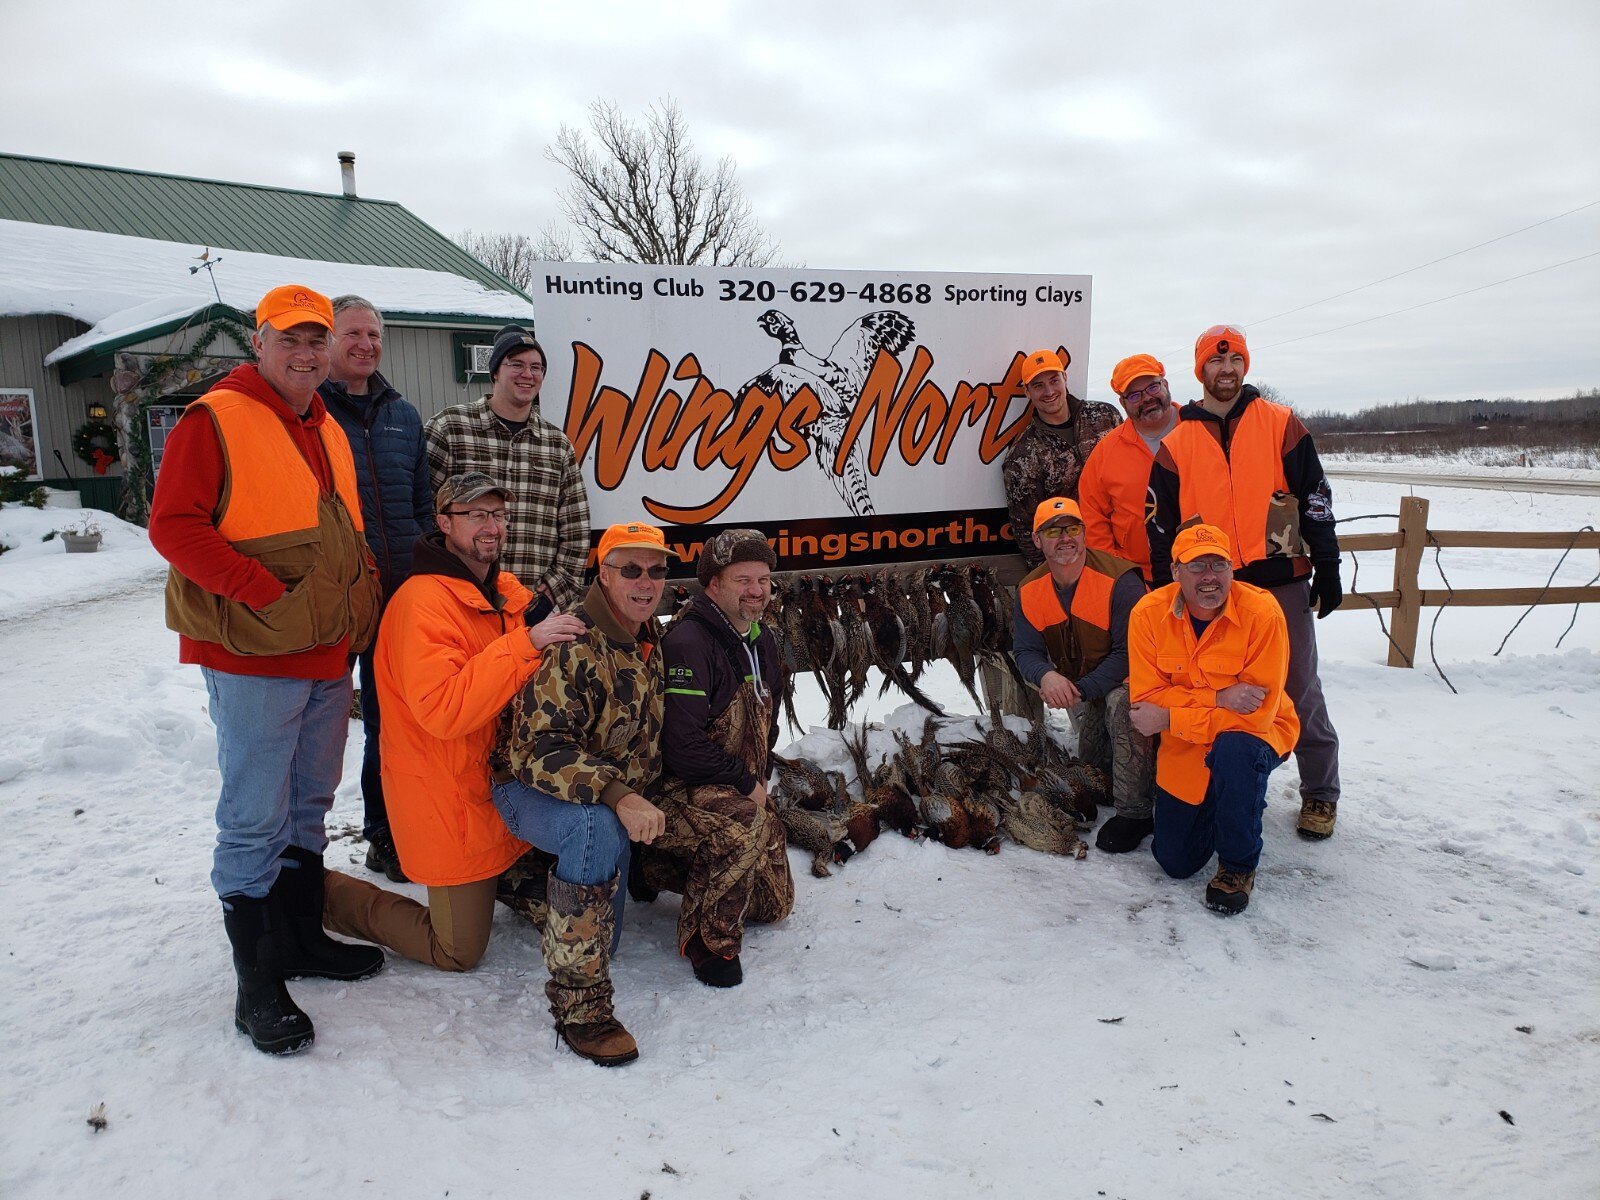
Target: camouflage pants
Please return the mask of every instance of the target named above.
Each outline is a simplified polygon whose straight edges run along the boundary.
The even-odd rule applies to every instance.
[[[599,885],[574,884],[560,879],[552,872],[548,878],[548,914],[543,933],[542,950],[551,977],[545,986],[550,1009],[558,1025],[582,1025],[602,1021],[613,1016],[613,986],[609,973],[609,956],[615,928],[615,901],[621,877]]]
[[[709,785],[690,789],[674,779],[654,801],[666,816],[665,832],[648,847],[637,847],[646,881],[658,889],[682,892],[683,900],[678,927],[679,951],[698,933],[711,952],[727,957],[740,953],[745,922],[770,923],[784,919],[792,910],[794,894],[787,856],[785,831],[770,803],[761,808],[730,785]]]
[[[1155,740],[1134,729],[1129,716],[1129,688],[1125,681],[1100,700],[1086,701],[1069,710],[1069,716],[1079,738],[1079,757],[1106,772],[1113,782],[1113,796],[1117,814],[1128,818],[1148,819],[1152,810],[1155,767]]]

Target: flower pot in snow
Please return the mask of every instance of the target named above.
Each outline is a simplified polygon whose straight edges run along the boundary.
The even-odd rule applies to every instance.
[[[60,535],[64,542],[68,553],[84,553],[95,552],[101,547],[102,533],[80,534],[64,531]]]

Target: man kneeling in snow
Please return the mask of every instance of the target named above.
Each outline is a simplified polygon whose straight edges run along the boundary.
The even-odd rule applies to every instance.
[[[1233,580],[1230,542],[1219,528],[1201,524],[1182,529],[1172,543],[1171,561],[1177,581],[1146,595],[1133,609],[1128,630],[1132,722],[1144,735],[1162,734],[1157,754],[1153,852],[1160,866],[1174,879],[1193,876],[1216,854],[1220,866],[1204,893],[1207,907],[1229,916],[1247,907],[1262,847],[1262,821],[1268,777],[1295,745],[1300,721],[1285,691],[1289,649],[1286,620],[1270,592]]]
[[[662,680],[659,626],[653,617],[664,589],[667,551],[662,531],[639,521],[608,527],[597,548],[598,577],[575,610],[587,629],[577,640],[554,647],[513,702],[505,762],[495,756],[494,802],[512,833],[559,857],[547,878],[547,914],[542,947],[551,977],[545,988],[559,1036],[578,1055],[605,1067],[637,1059],[638,1043],[615,1016],[609,963],[619,943],[631,842],[650,843],[662,833],[666,818],[650,800],[661,768]]]
[[[511,573],[498,568],[512,494],[484,473],[449,476],[435,494],[436,530],[416,540],[410,575],[392,597],[382,623],[374,666],[383,720],[380,730],[385,802],[400,861],[411,880],[428,886],[427,906],[336,871],[326,874],[325,924],[336,932],[380,943],[414,960],[452,972],[475,967],[488,945],[499,875],[530,848],[507,829],[491,800],[490,759],[502,712],[540,663],[541,653],[553,643],[570,642],[586,628],[580,617],[558,613],[526,626],[532,595]]]
[[[759,624],[771,596],[771,574],[777,560],[763,533],[753,529],[729,529],[708,540],[696,565],[703,591],[662,639],[666,678],[663,754],[667,774],[656,802],[668,818],[662,838],[636,852],[629,884],[634,899],[653,900],[658,888],[683,894],[676,940],[700,981],[715,988],[742,983],[741,946],[746,919],[764,923],[783,920],[793,908],[793,891],[784,828],[764,790],[778,728],[777,698],[782,690],[782,668],[774,635]]]

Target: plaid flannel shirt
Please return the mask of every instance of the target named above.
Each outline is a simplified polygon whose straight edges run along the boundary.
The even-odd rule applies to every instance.
[[[557,606],[565,610],[582,596],[584,571],[591,544],[590,515],[585,486],[569,441],[557,428],[542,418],[536,404],[524,429],[514,434],[488,407],[488,398],[446,408],[428,420],[425,432],[427,455],[434,490],[450,475],[473,471],[483,472],[515,493],[499,564],[532,591],[546,586]]]

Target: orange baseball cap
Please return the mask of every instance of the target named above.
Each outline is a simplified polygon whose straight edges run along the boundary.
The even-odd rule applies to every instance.
[[[332,331],[334,323],[332,304],[329,298],[303,285],[287,284],[270,290],[257,305],[255,316],[257,327],[266,324],[280,330],[287,330],[299,324],[318,324]]]
[[[641,549],[660,552],[673,557],[678,556],[666,546],[662,529],[640,522],[612,524],[603,534],[597,549],[596,563],[602,563],[612,551],[620,549]]]
[[[1195,377],[1204,383],[1202,369],[1205,362],[1214,355],[1219,353],[1238,352],[1244,358],[1244,371],[1248,374],[1250,358],[1245,335],[1240,328],[1230,325],[1218,325],[1210,328],[1200,335],[1195,344]]]
[[[1146,376],[1165,378],[1165,372],[1163,364],[1152,356],[1145,354],[1138,354],[1123,359],[1116,364],[1110,377],[1110,386],[1117,396],[1122,396],[1136,379]]]
[[[1173,562],[1182,563],[1207,555],[1215,555],[1232,559],[1231,545],[1227,536],[1221,529],[1211,525],[1199,524],[1180,529],[1173,541],[1171,556]]]
[[[1025,386],[1039,375],[1048,371],[1064,372],[1065,368],[1059,356],[1051,350],[1041,349],[1030,353],[1023,364],[1021,378]]]
[[[1056,521],[1071,521],[1083,525],[1083,520],[1079,506],[1075,501],[1061,497],[1053,497],[1045,500],[1036,507],[1033,522],[1033,530],[1037,531]]]

